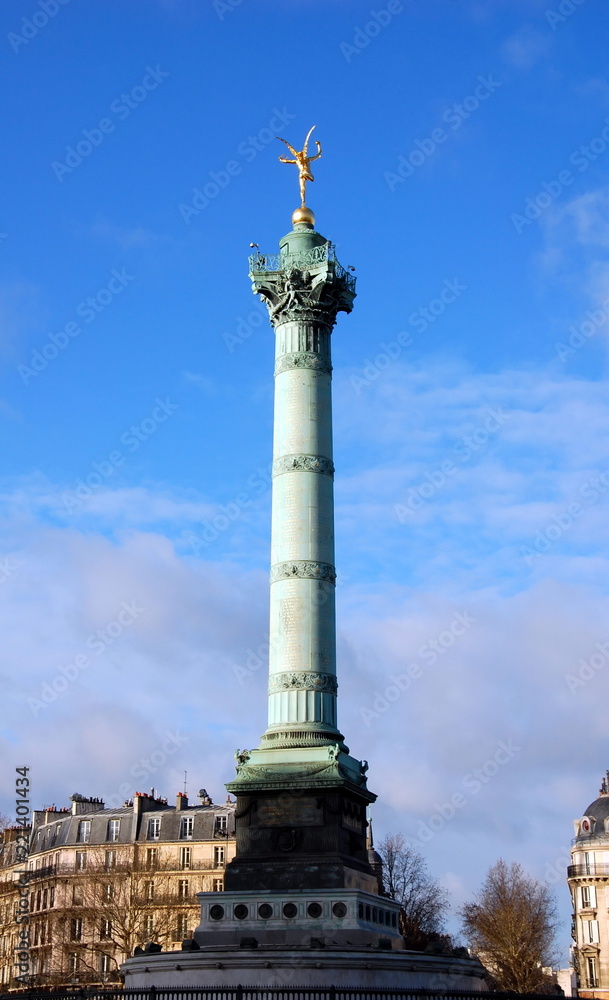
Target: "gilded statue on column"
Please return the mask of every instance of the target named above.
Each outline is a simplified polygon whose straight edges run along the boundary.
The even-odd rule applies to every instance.
[[[306,198],[306,185],[307,181],[313,182],[314,178],[311,172],[310,167],[311,162],[321,157],[322,151],[320,142],[316,139],[317,153],[313,156],[308,156],[308,147],[311,135],[316,126],[313,126],[308,133],[301,151],[296,150],[284,139],[277,137],[280,141],[284,142],[293,155],[294,159],[284,156],[279,157],[280,162],[297,165],[299,172],[299,181],[301,200],[301,208],[305,208]]]

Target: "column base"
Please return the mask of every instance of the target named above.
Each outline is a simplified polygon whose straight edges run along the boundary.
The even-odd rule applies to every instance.
[[[261,749],[275,749],[293,747],[329,747],[338,745],[339,749],[345,753],[349,754],[349,749],[344,743],[344,736],[333,727],[318,725],[313,729],[297,724],[292,726],[288,725],[272,726],[267,728],[261,739]]]

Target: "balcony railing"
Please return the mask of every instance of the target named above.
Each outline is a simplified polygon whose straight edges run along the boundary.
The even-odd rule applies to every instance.
[[[573,865],[567,867],[567,878],[580,877],[588,877],[592,878],[599,877],[609,877],[609,864],[599,863],[591,864]]]
[[[266,254],[259,251],[249,257],[250,273],[265,272],[287,271],[294,269],[301,271],[314,269],[328,262],[333,263],[336,277],[344,279],[349,289],[354,292],[356,278],[342,267],[336,259],[335,246],[330,241],[322,245],[297,253],[280,253]]]

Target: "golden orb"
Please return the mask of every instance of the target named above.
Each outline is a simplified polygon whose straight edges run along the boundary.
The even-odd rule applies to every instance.
[[[315,223],[315,217],[313,211],[306,206],[301,206],[292,213],[292,225],[301,224],[306,224],[314,227]]]

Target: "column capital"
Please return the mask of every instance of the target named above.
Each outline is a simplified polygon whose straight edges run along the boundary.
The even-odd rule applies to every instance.
[[[302,246],[304,233],[296,232],[282,241],[282,251],[278,254],[265,254],[258,252],[250,257],[250,276],[254,293],[259,295],[267,306],[271,323],[275,328],[286,323],[315,323],[332,330],[338,311],[351,312],[355,295],[355,278],[337,262],[333,244],[319,236],[321,243]],[[320,234],[307,233],[308,242]],[[295,237],[292,243],[288,242],[291,236]]]

